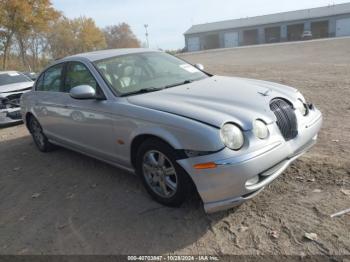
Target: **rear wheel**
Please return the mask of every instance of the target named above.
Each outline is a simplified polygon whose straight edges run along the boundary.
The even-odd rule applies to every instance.
[[[37,119],[35,117],[31,116],[28,123],[29,129],[35,143],[38,149],[43,152],[47,152],[52,151],[55,147],[53,144],[48,141],[48,139],[45,134],[44,134],[41,126]]]
[[[192,182],[187,173],[177,164],[173,149],[168,145],[162,141],[157,139],[149,139],[141,145],[138,151],[136,162],[136,170],[149,194],[157,201],[162,204],[169,206],[180,206],[187,198],[191,192],[192,186]]]

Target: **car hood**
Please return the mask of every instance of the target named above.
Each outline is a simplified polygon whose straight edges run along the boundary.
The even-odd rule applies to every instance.
[[[12,92],[23,91],[32,88],[34,82],[19,82],[21,83],[17,83],[6,85],[0,85],[0,93],[7,93]]]
[[[241,126],[242,130],[251,130],[253,119],[261,119],[268,124],[276,121],[276,117],[270,109],[269,105],[271,100],[276,97],[281,97],[290,100],[292,103],[296,98],[297,89],[275,83],[257,80],[233,77],[214,76],[209,78],[184,85],[149,93],[131,96],[127,98],[130,103],[140,106],[170,113],[197,120],[211,125],[216,127],[220,127],[227,122],[233,122]]]

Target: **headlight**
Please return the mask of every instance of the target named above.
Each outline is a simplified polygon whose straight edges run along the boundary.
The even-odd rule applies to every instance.
[[[220,132],[220,136],[223,143],[229,148],[234,150],[238,150],[243,147],[244,141],[244,137],[242,132],[240,128],[233,124],[227,123],[221,128]]]
[[[306,116],[308,114],[308,110],[307,106],[302,100],[298,99],[296,105],[296,109],[304,116]]]
[[[253,123],[253,132],[257,138],[258,137],[260,139],[266,139],[269,135],[269,131],[266,125],[263,121],[259,120],[255,120]]]

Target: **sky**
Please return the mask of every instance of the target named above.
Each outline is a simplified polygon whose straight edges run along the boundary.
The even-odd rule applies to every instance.
[[[144,25],[148,24],[150,48],[173,49],[183,48],[185,44],[183,33],[191,27],[191,25],[196,24],[249,17],[268,14],[323,6],[348,2],[343,0],[253,0],[145,0],[52,0],[54,7],[63,12],[64,15],[70,18],[74,18],[84,16],[93,18],[99,27],[118,24],[124,22],[128,23],[135,34],[141,42],[146,42],[145,31]]]

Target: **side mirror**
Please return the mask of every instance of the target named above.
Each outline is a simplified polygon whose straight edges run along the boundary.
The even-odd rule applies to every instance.
[[[94,88],[88,85],[78,85],[80,86],[73,87],[70,91],[70,96],[75,99],[95,99],[96,97],[96,92]]]
[[[194,66],[198,69],[202,71],[204,70],[204,66],[201,64],[195,64]]]

